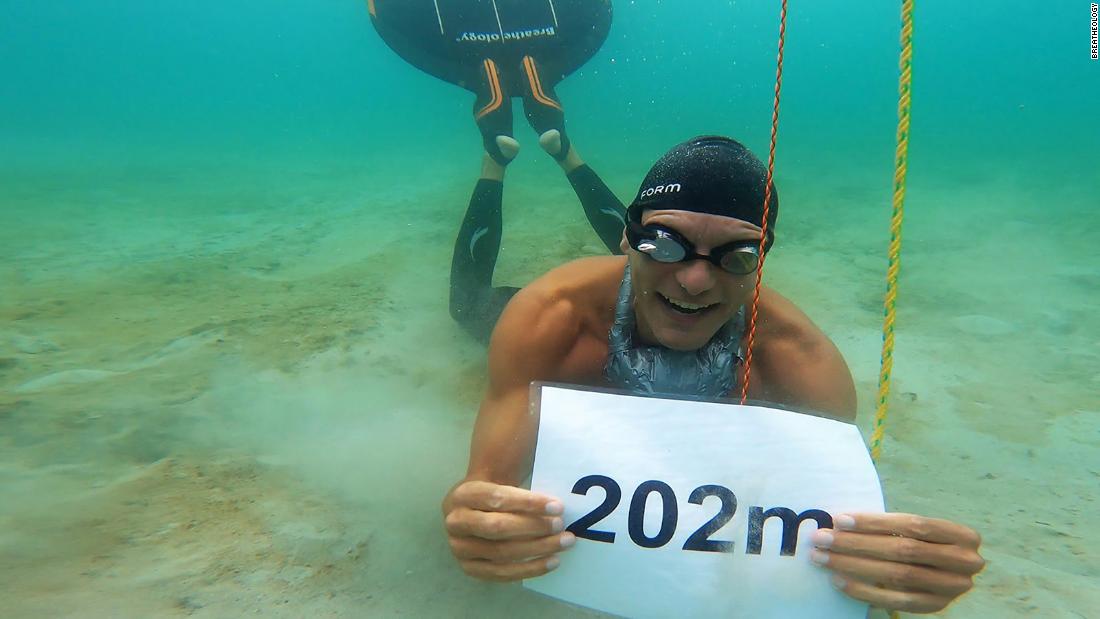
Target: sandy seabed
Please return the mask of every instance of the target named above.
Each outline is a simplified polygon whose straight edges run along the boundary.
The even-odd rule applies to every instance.
[[[472,179],[419,179],[414,191],[365,194],[356,170],[331,166],[284,176],[203,170],[203,186],[182,186],[186,174],[106,180],[27,181],[14,188],[0,220],[0,591],[6,617],[506,617],[597,616],[514,587],[472,583],[452,564],[440,528],[438,501],[464,469],[469,430],[484,381],[481,350],[451,323],[446,310],[447,263]],[[1001,179],[981,175],[913,183],[907,239],[887,452],[880,469],[891,509],[958,519],[983,532],[988,566],[973,592],[943,614],[949,617],[1089,617],[1100,607],[1096,489],[1100,483],[1100,329],[1094,313],[1100,288],[1100,259],[1082,227],[1041,228],[1025,214],[989,220],[990,212],[1027,198]],[[837,341],[858,379],[863,429],[870,424],[879,359],[885,216],[868,224],[861,202],[884,199],[838,181],[811,194],[787,191],[780,249],[769,262],[771,284],[799,303]],[[497,280],[520,284],[563,260],[601,252],[566,184],[525,189],[523,171],[506,195],[506,237]],[[960,216],[947,206],[962,201],[975,207]],[[800,200],[830,208],[794,210]],[[616,188],[631,188],[635,179],[612,179]],[[519,207],[537,205],[537,222]]]

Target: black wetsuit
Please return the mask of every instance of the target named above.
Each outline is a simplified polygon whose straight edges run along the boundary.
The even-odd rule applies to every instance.
[[[494,326],[506,304],[519,289],[514,287],[492,287],[492,277],[502,238],[502,202],[503,182],[481,178],[476,185],[454,248],[451,271],[450,310],[452,317],[475,338],[487,343]],[[625,207],[589,166],[583,165],[570,172],[567,176],[581,202],[587,217],[603,243],[612,254],[621,254],[620,243],[624,226]]]
[[[562,138],[561,158],[569,152],[562,107],[554,91],[556,84],[591,58],[607,38],[612,17],[610,0],[367,0],[373,24],[384,41],[407,62],[436,77],[475,92],[474,114],[487,152],[505,166],[508,162],[494,141],[498,135],[512,136],[512,97],[522,97],[526,117],[539,136],[552,128],[560,131]]]
[[[539,135],[556,128],[561,134],[561,149],[556,157],[563,160],[570,151],[562,107],[553,90],[556,84],[591,58],[607,38],[612,17],[610,0],[367,0],[373,24],[384,41],[406,61],[429,74],[475,92],[474,114],[487,153],[504,166],[509,162],[496,144],[496,136],[512,136],[512,97],[522,97],[527,120]],[[486,343],[501,312],[518,287],[492,287],[492,277],[502,238],[502,181],[480,179],[475,187],[454,248],[451,277],[450,312],[457,322],[476,338]],[[610,252],[618,254],[626,208],[586,164],[567,174],[590,223]]]

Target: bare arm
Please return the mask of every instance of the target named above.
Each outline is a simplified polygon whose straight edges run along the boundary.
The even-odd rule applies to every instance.
[[[534,380],[554,380],[558,377],[565,358],[574,345],[579,329],[568,303],[548,298],[527,288],[519,292],[503,313],[490,343],[489,358],[489,385],[481,406],[473,434],[467,478],[517,485],[529,474],[537,435],[538,420],[529,410],[529,385]]]
[[[450,548],[464,571],[479,579],[507,581],[543,575],[557,566],[556,553],[571,546],[576,538],[563,530],[561,501],[516,487],[530,472],[537,432],[537,420],[528,407],[529,385],[535,379],[553,380],[578,331],[569,306],[528,289],[518,293],[501,316],[490,343],[489,362],[489,385],[475,424],[467,474],[446,496],[442,505]]]

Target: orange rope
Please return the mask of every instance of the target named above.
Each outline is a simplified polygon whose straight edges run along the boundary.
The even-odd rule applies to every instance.
[[[757,272],[749,323],[741,398],[742,406],[747,401],[760,294],[765,256],[764,248],[766,244],[777,135],[787,8],[787,0],[782,0],[778,46],[777,65],[768,163],[762,221],[762,232],[759,246],[760,262]],[[895,176],[895,203],[894,230],[891,243],[891,291],[895,290],[897,265],[895,243],[900,250],[900,209],[904,199],[906,158],[908,137],[909,97],[909,73],[911,50],[912,12],[913,0],[903,0],[902,56],[901,61],[902,74],[899,100],[898,155]],[[889,387],[889,361],[891,357],[893,337],[892,319],[893,297],[888,293],[887,306],[887,336],[888,344],[884,344],[883,373],[880,382],[885,381],[886,386],[880,389],[880,411],[876,418],[872,455],[877,460],[883,429],[886,397]],[[889,619],[900,619],[899,611],[889,611]]]
[[[759,246],[760,263],[757,270],[753,298],[750,315],[741,396],[741,404],[746,403],[749,386],[754,343],[763,270],[765,259],[765,248],[768,230],[768,225],[777,136],[785,34],[785,26],[787,11],[787,0],[782,0],[778,46],[776,81],[774,89],[774,97],[770,141],[762,221],[762,231]]]

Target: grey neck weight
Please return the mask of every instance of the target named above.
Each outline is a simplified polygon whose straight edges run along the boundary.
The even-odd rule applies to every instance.
[[[614,319],[609,335],[609,354],[604,370],[605,377],[612,385],[640,395],[676,395],[707,399],[728,396],[735,387],[735,368],[741,357],[739,347],[744,327],[744,307],[712,337],[708,343],[696,351],[677,351],[659,346],[633,345],[636,329],[630,265],[628,261],[619,290]]]

